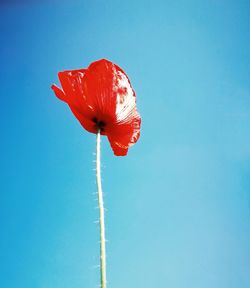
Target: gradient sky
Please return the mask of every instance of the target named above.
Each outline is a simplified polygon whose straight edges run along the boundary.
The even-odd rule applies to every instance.
[[[103,183],[105,195],[107,234],[108,288],[169,288],[250,288],[250,45],[250,1],[207,0],[199,1],[40,1],[8,1],[0,1],[0,19],[1,43],[0,47],[1,143],[0,246],[0,286],[6,288],[97,288],[99,284],[99,261],[98,226],[95,222],[98,218],[94,167],[95,135],[83,130],[66,105],[56,98],[50,88],[53,82],[58,84],[57,71],[86,67],[94,60],[106,58],[116,63],[126,71],[137,94],[138,109],[142,116],[142,131],[140,141],[131,148],[127,157],[114,157],[107,139],[102,140]]]

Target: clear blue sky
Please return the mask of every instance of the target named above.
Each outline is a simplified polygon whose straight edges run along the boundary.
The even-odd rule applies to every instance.
[[[114,157],[106,138],[102,142],[103,182],[105,195],[107,231],[108,275],[109,288],[156,288],[250,288],[250,65],[250,1],[205,0],[201,1],[40,1],[8,4],[0,4],[0,28],[1,34],[0,57],[1,176],[0,213],[0,284],[4,288],[97,288],[99,283],[98,257],[99,253],[96,199],[94,163],[95,135],[84,131],[65,104],[56,99],[50,87],[53,82],[58,83],[57,71],[85,67],[94,60],[106,58],[116,63],[126,71],[137,93],[138,109],[142,116],[142,134],[139,142],[129,150],[128,157]]]

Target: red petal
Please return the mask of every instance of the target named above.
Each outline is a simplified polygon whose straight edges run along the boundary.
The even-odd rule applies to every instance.
[[[68,103],[72,112],[79,121],[84,128],[90,132],[96,133],[96,129],[95,124],[90,120],[93,118],[94,112],[92,106],[88,103],[85,95],[83,92],[83,77],[86,69],[79,69],[77,70],[69,70],[57,73],[58,74],[63,90],[59,89],[56,85],[52,85],[52,88],[58,98]]]
[[[103,59],[92,63],[86,71],[84,78],[84,92],[88,100],[92,104],[97,115],[104,120],[108,121],[112,120],[115,116],[116,100],[116,96],[114,93],[114,73],[115,65],[108,61]],[[105,119],[104,118],[109,118]]]
[[[115,127],[114,126],[113,133],[108,134],[108,139],[115,155],[118,156],[124,156],[127,154],[128,148],[137,142],[140,136],[140,129],[141,119],[138,113],[136,112],[135,111],[134,117],[130,119],[131,120],[127,123],[120,124]]]
[[[65,102],[67,102],[67,99],[65,94],[63,90],[62,90],[54,84],[51,86],[51,87],[56,95],[59,99]]]
[[[140,126],[141,120],[139,114],[136,109],[136,102],[135,93],[131,86],[129,79],[122,69],[108,60],[102,59],[91,64],[86,70],[82,69],[69,71],[59,72],[59,77],[63,91],[53,84],[52,88],[59,99],[67,102],[74,114],[84,128],[90,132],[95,133],[101,128],[101,135],[107,135],[115,155],[126,155],[128,148],[138,140],[140,133]]]
[[[115,138],[123,137],[126,129],[126,140],[123,140],[125,146],[131,145],[130,140],[135,132],[134,121],[138,124],[135,129],[140,130],[140,117],[136,109],[136,102],[135,93],[131,86],[130,82],[127,76],[121,68],[109,61],[103,59],[92,63],[86,71],[84,77],[84,83],[85,93],[88,99],[91,98],[98,120],[104,121],[106,125],[102,134]]]
[[[67,102],[73,104],[71,105],[79,106],[83,106],[80,108],[84,109],[83,92],[83,79],[86,69],[79,69],[77,70],[69,70],[61,72],[58,73],[58,76],[65,94],[67,95]]]

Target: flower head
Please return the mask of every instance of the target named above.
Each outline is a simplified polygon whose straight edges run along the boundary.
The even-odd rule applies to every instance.
[[[57,73],[61,83],[62,89],[53,84],[52,87],[57,97],[68,104],[71,110],[82,126],[88,131],[96,134],[99,130],[101,134],[107,136],[115,155],[120,156],[126,155],[129,147],[139,140],[141,119],[139,114],[136,109],[136,98],[135,93],[127,76],[121,68],[107,60],[103,59],[92,63],[87,69],[70,70]]]

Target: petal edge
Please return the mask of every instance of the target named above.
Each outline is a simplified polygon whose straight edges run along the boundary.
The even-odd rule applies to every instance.
[[[65,102],[67,102],[66,97],[66,96],[63,90],[62,90],[57,86],[54,84],[51,86],[51,88],[54,92],[57,97],[61,100]]]

